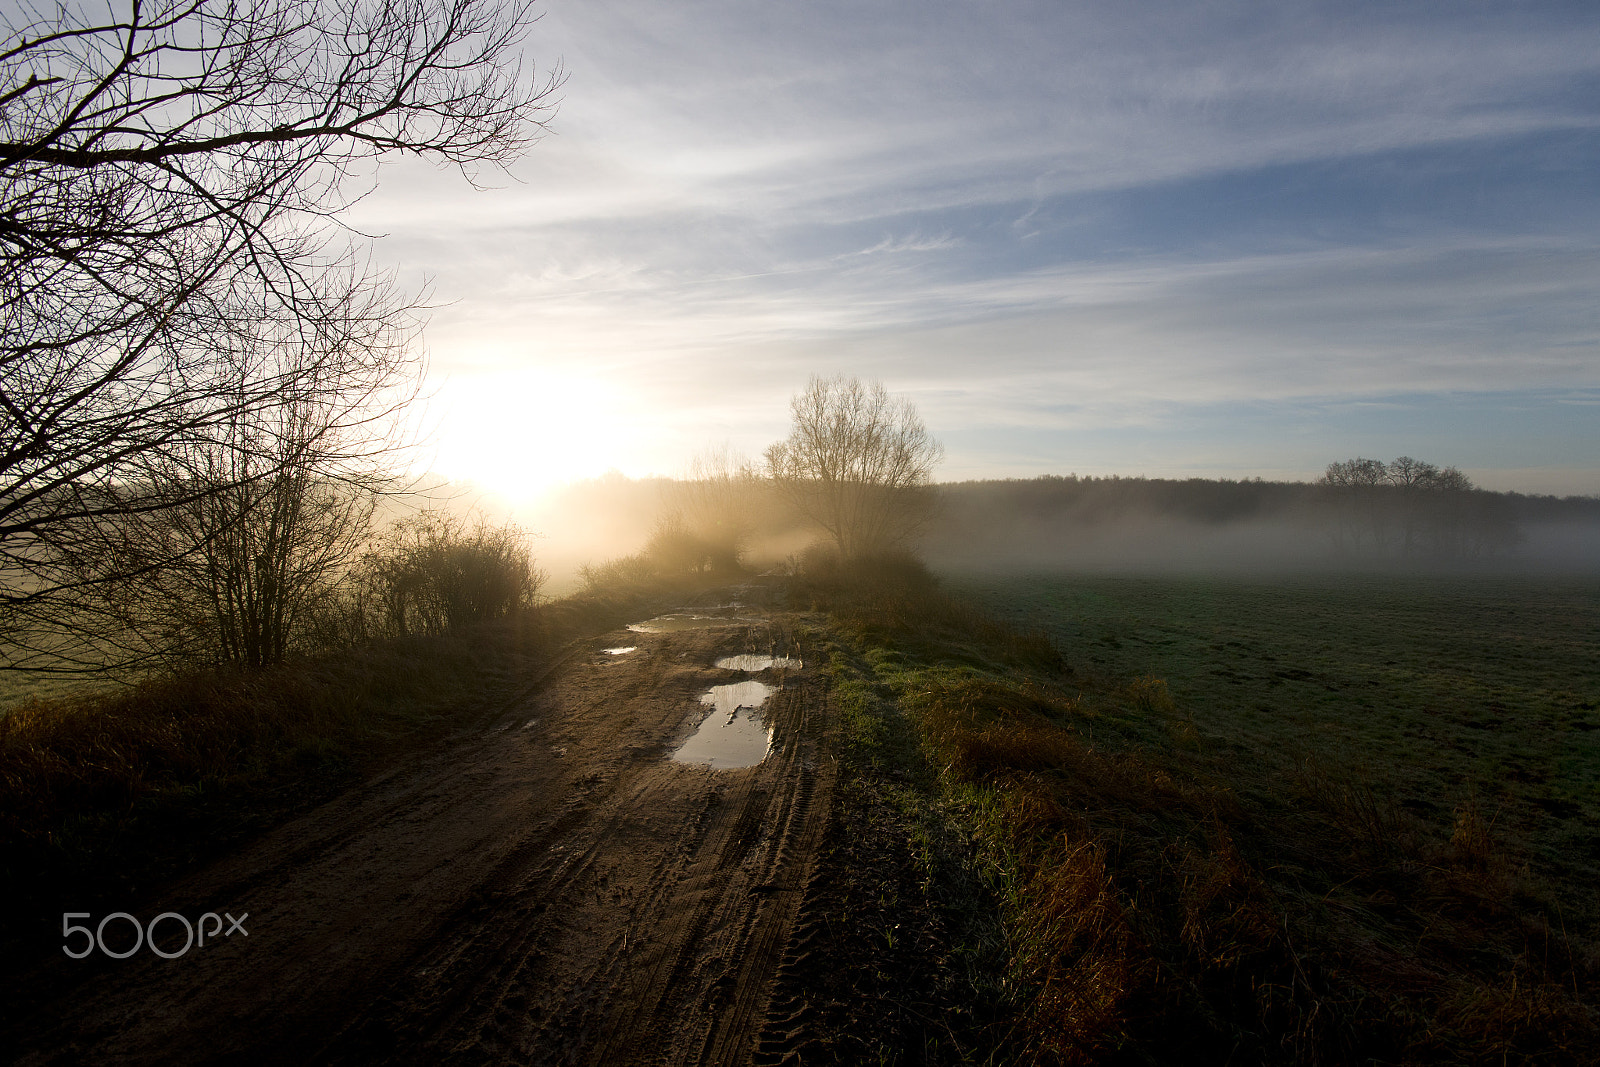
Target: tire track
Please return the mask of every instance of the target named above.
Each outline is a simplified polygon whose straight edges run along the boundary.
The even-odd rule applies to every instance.
[[[715,629],[662,634],[610,634],[570,647],[544,672],[478,712],[446,749],[368,782],[148,900],[148,911],[218,909],[232,902],[253,914],[250,940],[168,962],[147,956],[90,972],[54,960],[58,991],[34,1006],[41,1023],[22,1036],[19,1061],[156,1063],[255,1060],[340,1064],[397,1063],[723,1064],[749,1062],[768,1012],[769,989],[790,935],[826,820],[832,786],[821,673],[812,664],[771,674],[780,687],[764,709],[774,740],[767,759],[753,767],[727,771],[677,764],[666,758],[697,718],[699,693],[730,676],[712,665],[717,657],[740,651],[804,657],[782,617]],[[600,656],[606,644],[637,644],[630,657]]]

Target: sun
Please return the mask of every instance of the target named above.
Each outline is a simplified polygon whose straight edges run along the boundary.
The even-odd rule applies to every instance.
[[[627,466],[635,450],[638,423],[630,397],[605,381],[579,374],[541,369],[519,369],[498,372],[453,376],[444,383],[430,404],[437,420],[431,439],[434,469],[454,480],[469,480],[514,502],[527,501],[558,484],[599,474],[609,468]]]

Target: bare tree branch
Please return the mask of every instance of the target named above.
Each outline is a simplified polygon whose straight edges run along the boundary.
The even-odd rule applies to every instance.
[[[289,461],[271,432],[248,447],[236,435],[239,424],[286,427],[282,414],[315,410],[340,446],[316,452],[317,477],[356,483],[369,472],[388,393],[419,366],[409,347],[421,309],[338,236],[337,214],[366,191],[348,180],[396,153],[441,160],[472,178],[478,166],[502,167],[525,151],[545,129],[560,72],[540,81],[524,71],[520,52],[533,18],[529,0],[109,0],[98,10],[87,0],[48,6],[29,1],[0,13],[0,427],[0,636],[28,660],[23,633],[45,623],[92,631],[81,593],[94,584],[79,565],[116,523],[194,505],[208,493],[265,484]],[[122,559],[101,577],[119,581],[153,564]],[[262,462],[217,464],[218,451]]]

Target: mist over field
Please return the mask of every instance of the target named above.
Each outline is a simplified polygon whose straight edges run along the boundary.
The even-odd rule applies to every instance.
[[[1106,573],[1277,575],[1293,573],[1469,573],[1600,574],[1600,500],[1584,497],[1553,498],[1473,491],[1449,501],[1411,501],[1394,492],[1355,498],[1312,484],[1187,480],[1045,478],[1026,481],[973,482],[942,486],[942,508],[922,539],[921,550],[934,569]]]
[[[1352,573],[1600,575],[1600,499],[1469,491],[1450,500],[1419,503],[1395,492],[1352,496],[1313,483],[1068,477],[951,482],[933,487],[939,503],[911,546],[937,572],[1278,576]],[[537,537],[533,548],[556,596],[579,587],[579,568],[639,552],[663,518],[683,515],[684,478],[631,479],[615,474],[566,486],[533,505],[517,509],[468,490],[456,495],[454,506],[512,516]],[[757,573],[797,559],[826,536],[774,500],[762,485],[750,483],[733,509],[745,529],[740,559]]]

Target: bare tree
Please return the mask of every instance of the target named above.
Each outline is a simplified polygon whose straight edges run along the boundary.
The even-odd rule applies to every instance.
[[[1359,549],[1364,539],[1363,531],[1370,535],[1373,548],[1381,548],[1386,535],[1386,510],[1380,496],[1382,486],[1388,485],[1388,468],[1382,461],[1358,457],[1346,461],[1330,463],[1318,483],[1333,489],[1342,500],[1344,506],[1336,517],[1339,527],[1338,541],[1342,544],[1345,531],[1349,531],[1353,545]]]
[[[1470,479],[1454,466],[1441,469],[1434,464],[1401,455],[1387,466],[1388,480],[1400,494],[1401,551],[1404,556],[1412,556],[1425,545],[1436,555],[1460,555],[1459,547],[1464,541],[1462,495],[1473,487]]]
[[[525,75],[517,56],[531,19],[529,0],[126,0],[94,16],[84,2],[6,9],[0,56],[0,607],[0,632],[71,618],[71,596],[90,578],[63,564],[103,537],[100,523],[178,508],[219,489],[211,461],[244,414],[351,405],[371,398],[363,351],[403,363],[417,308],[363,262],[354,244],[335,242],[337,214],[365,189],[349,182],[392,154],[420,155],[464,169],[503,165],[523,152],[542,127],[557,77],[540,83]],[[232,468],[241,480],[269,480],[270,464]],[[262,448],[256,456],[301,461],[294,449]],[[24,649],[1,666],[31,665]]]
[[[930,514],[933,501],[928,485],[932,470],[942,456],[942,446],[930,436],[909,400],[891,398],[881,382],[864,383],[856,377],[839,376],[831,378],[812,377],[806,390],[792,400],[793,429],[788,439],[770,446],[765,453],[768,474],[780,492],[829,534],[844,558],[866,557],[904,542]]]
[[[1357,509],[1370,533],[1372,549],[1383,550],[1389,546],[1391,526],[1400,555],[1410,557],[1425,548],[1435,557],[1471,556],[1515,541],[1514,531],[1509,531],[1504,517],[1487,508],[1471,506],[1474,487],[1469,477],[1455,467],[1443,467],[1403,455],[1388,463],[1361,457],[1330,464],[1318,483],[1338,491],[1348,509]],[[1361,544],[1359,531],[1354,540]]]
[[[388,388],[403,365],[388,354],[362,348],[340,361],[307,354],[304,374],[333,374],[338,388],[326,396],[306,386],[294,404],[238,411],[213,438],[195,445],[160,480],[156,492],[175,501],[165,508],[121,515],[92,524],[74,545],[71,560],[86,581],[76,606],[120,625],[94,628],[102,661],[228,664],[256,668],[277,663],[298,647],[307,651],[310,617],[319,600],[328,598],[367,541],[378,490],[394,477],[383,470],[387,441],[372,434],[370,424],[384,406],[361,402]]]
[[[344,569],[365,543],[376,498],[361,488],[326,479],[305,466],[280,465],[259,481],[239,476],[239,463],[272,463],[276,457],[218,450],[212,458],[221,487],[177,507],[130,519],[119,526],[124,563],[156,559],[160,565],[124,569],[122,580],[96,586],[113,595],[106,598],[107,615],[116,612],[126,623],[124,631],[105,634],[101,641],[120,638],[117,647],[129,661],[154,660],[183,664],[227,664],[255,668],[278,663],[297,648],[315,651],[304,638],[317,599],[330,596]]]
[[[1355,487],[1381,485],[1388,481],[1388,473],[1386,465],[1381,461],[1358,457],[1346,461],[1330,463],[1326,469],[1325,473],[1319,480],[1320,484],[1338,487]]]

